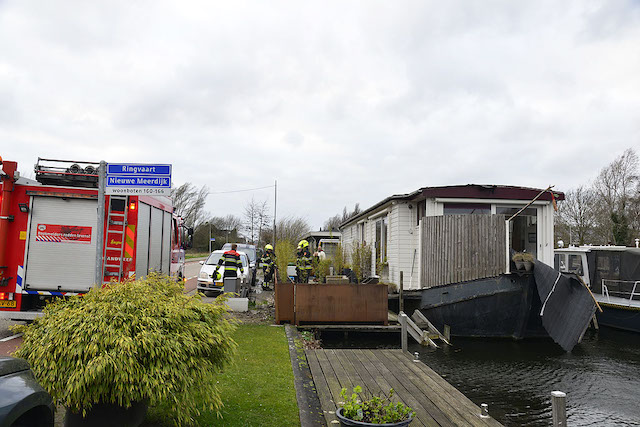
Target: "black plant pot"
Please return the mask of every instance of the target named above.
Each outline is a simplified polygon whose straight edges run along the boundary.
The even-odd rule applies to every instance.
[[[401,427],[408,426],[413,420],[413,416],[406,420],[400,421],[396,423],[392,423],[376,424],[353,420],[346,418],[342,415],[343,409],[344,408],[340,408],[336,411],[336,415],[340,421],[341,426],[354,427],[352,426],[363,427]]]
[[[76,413],[67,408],[65,416],[64,427],[110,427],[114,426],[131,427],[138,427],[143,421],[147,411],[148,405],[147,401],[140,402],[133,402],[131,407],[127,408],[113,404],[108,404],[102,403],[94,404],[84,418],[81,413]]]

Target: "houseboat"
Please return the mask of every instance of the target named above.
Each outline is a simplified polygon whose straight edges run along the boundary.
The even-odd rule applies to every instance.
[[[581,246],[577,247],[560,248],[555,250],[554,268],[562,272],[576,274],[591,290],[603,311],[596,313],[598,322],[601,325],[640,333],[640,249],[621,246]]]
[[[405,311],[419,309],[438,329],[448,324],[451,335],[477,337],[508,337],[519,338],[549,335],[541,314],[544,301],[548,300],[552,286],[547,285],[542,295],[533,273],[514,271],[512,253],[525,252],[534,256],[538,272],[553,270],[554,227],[553,218],[555,201],[565,199],[562,193],[532,188],[497,185],[463,185],[423,188],[411,193],[391,196],[342,223],[342,244],[347,256],[355,245],[369,245],[372,254],[371,274],[379,276],[381,281],[403,289]],[[586,329],[586,324],[577,326],[578,336]],[[538,280],[556,280],[552,273]],[[550,302],[547,314],[552,314],[554,304]]]

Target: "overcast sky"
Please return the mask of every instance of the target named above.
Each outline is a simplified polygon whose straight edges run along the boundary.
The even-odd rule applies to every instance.
[[[409,192],[425,186],[468,184],[503,184],[544,188],[553,183],[560,192],[589,182],[605,166],[629,147],[640,151],[640,2],[636,1],[356,1],[111,1],[107,2],[0,0],[0,156],[19,162],[19,171],[29,176],[38,157],[137,163],[172,163],[174,186],[188,182],[211,189],[206,208],[212,215],[240,214],[251,197],[273,206],[273,189],[227,194],[216,193],[278,184],[278,216],[304,217],[316,230],[326,219],[359,202],[364,209],[392,194]]]

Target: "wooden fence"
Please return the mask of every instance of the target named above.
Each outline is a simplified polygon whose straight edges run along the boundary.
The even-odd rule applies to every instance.
[[[483,278],[497,276],[505,272],[506,247],[505,236],[505,217],[501,215],[447,215],[422,218],[422,254],[421,277],[422,287],[428,288],[440,285],[462,282]]]

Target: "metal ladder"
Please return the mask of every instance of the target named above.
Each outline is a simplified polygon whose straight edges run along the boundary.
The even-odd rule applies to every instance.
[[[127,223],[126,217],[128,204],[128,196],[111,195],[108,206],[107,223],[103,253],[104,258],[103,276],[110,277],[115,277],[119,280],[122,279],[123,271],[124,252],[125,244],[125,234]],[[114,235],[120,237],[120,247],[109,247],[110,236]],[[109,261],[107,253],[109,249],[112,251],[117,250],[119,253],[119,261]],[[122,200],[124,203],[123,211],[113,211],[113,200]],[[117,268],[117,271],[111,271],[107,268]],[[121,227],[121,230],[112,227]]]

